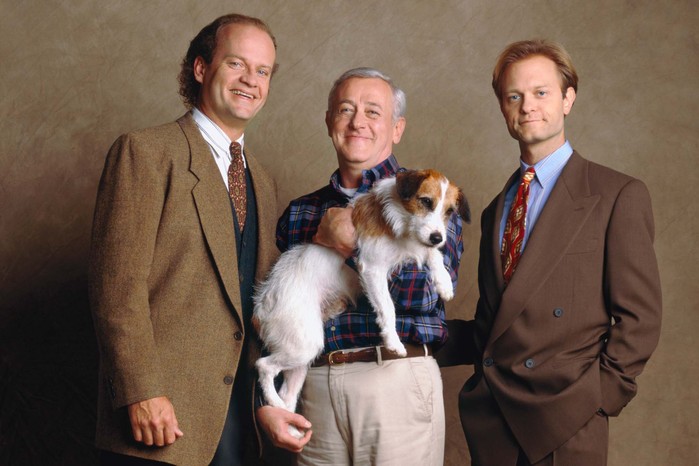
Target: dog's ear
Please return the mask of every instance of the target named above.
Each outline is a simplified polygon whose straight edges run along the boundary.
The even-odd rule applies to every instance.
[[[414,196],[418,190],[421,184],[427,175],[424,171],[410,170],[397,173],[396,178],[396,187],[399,197],[403,200],[407,200]]]
[[[458,201],[458,212],[461,217],[466,223],[471,224],[471,214],[469,205],[465,195],[460,188],[458,191],[457,203]]]

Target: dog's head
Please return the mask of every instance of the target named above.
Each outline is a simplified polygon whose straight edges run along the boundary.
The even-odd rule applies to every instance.
[[[451,215],[456,211],[466,223],[470,223],[471,218],[469,205],[465,196],[461,190],[450,182],[444,175],[434,170],[429,169],[399,172],[396,176],[396,189],[404,208],[411,214],[410,229],[420,242],[427,246],[441,247],[446,240],[446,226]]]

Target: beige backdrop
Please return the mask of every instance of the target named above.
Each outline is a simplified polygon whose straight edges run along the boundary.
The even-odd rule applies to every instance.
[[[217,16],[234,10],[266,19],[278,39],[280,71],[274,77],[268,104],[247,132],[247,142],[278,182],[280,211],[290,199],[324,184],[337,163],[323,122],[327,92],[339,73],[354,66],[374,66],[394,77],[408,95],[407,130],[396,152],[403,166],[440,168],[468,193],[476,222],[467,229],[458,295],[448,309],[450,317],[471,318],[477,297],[476,272],[479,214],[517,165],[517,146],[508,135],[490,86],[490,73],[498,52],[511,41],[541,36],[562,42],[570,52],[581,76],[578,97],[566,128],[573,147],[586,157],[644,179],[652,193],[656,224],[656,245],[664,291],[664,326],[659,348],[639,379],[640,393],[611,426],[610,465],[699,465],[698,370],[696,265],[699,209],[694,201],[699,183],[697,99],[699,9],[695,1],[531,1],[511,0],[427,1],[221,1],[211,0],[29,1],[0,0],[0,288],[4,321],[12,323],[55,300],[66,303],[66,294],[83,292],[89,232],[97,183],[107,149],[120,133],[173,120],[183,112],[175,84],[180,61],[193,34]],[[464,464],[468,454],[458,419],[455,396],[472,369],[464,367],[444,371],[448,431],[446,465]],[[66,306],[60,307],[51,320],[60,321]]]

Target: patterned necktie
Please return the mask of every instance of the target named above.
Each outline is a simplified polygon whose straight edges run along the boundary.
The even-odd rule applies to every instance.
[[[514,272],[521,255],[522,244],[525,234],[526,222],[527,202],[529,194],[530,183],[535,175],[534,167],[529,167],[525,173],[521,181],[506,222],[501,250],[501,256],[505,285],[509,282]]]
[[[231,164],[228,171],[228,178],[229,194],[233,203],[238,221],[239,226],[242,232],[245,225],[246,215],[246,178],[245,169],[242,157],[241,148],[239,142],[232,142],[230,146],[231,160]]]

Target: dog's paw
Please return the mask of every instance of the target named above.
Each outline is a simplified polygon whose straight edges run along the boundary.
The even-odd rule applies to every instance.
[[[404,358],[407,354],[407,350],[395,332],[388,334],[383,336],[384,346],[390,351]]]
[[[454,291],[452,286],[450,282],[447,287],[440,286],[439,283],[436,288],[437,292],[441,298],[445,301],[448,301],[454,298]]]
[[[440,297],[445,301],[451,300],[454,296],[454,290],[450,275],[445,269],[439,269],[434,277],[434,281],[436,290]]]
[[[301,431],[294,426],[289,424],[288,429],[288,433],[293,437],[297,439],[302,439],[306,433]]]

